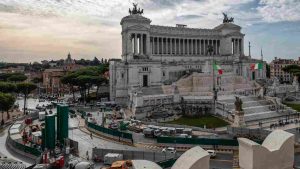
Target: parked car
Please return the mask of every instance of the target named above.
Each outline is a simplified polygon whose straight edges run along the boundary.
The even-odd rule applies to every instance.
[[[109,126],[109,128],[116,130],[118,129],[118,124],[116,123],[111,123]]]
[[[169,148],[165,148],[161,151],[165,153],[167,152],[175,154],[176,153],[176,149],[173,147],[167,147]]]
[[[213,150],[207,150],[207,151],[209,154],[211,158],[217,157],[216,156],[216,152]]]

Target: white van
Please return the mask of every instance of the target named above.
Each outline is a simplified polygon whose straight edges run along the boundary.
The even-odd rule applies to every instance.
[[[217,157],[216,156],[216,152],[213,150],[207,150],[207,151],[209,154],[211,158]]]
[[[123,155],[121,154],[113,153],[109,153],[105,155],[104,158],[104,164],[106,164],[111,165],[113,162],[123,160]]]

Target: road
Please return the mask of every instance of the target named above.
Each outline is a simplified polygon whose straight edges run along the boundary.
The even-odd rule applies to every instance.
[[[5,130],[0,133],[0,154],[1,156],[5,156],[12,159],[23,162],[26,166],[29,166],[35,163],[36,162],[32,160],[21,155],[17,153],[15,153],[7,149],[6,144],[6,140],[8,133],[8,128],[5,129]]]
[[[69,124],[70,124],[69,137],[79,143],[79,156],[86,158],[86,152],[88,151],[90,158],[91,156],[92,148],[96,147],[108,149],[131,150],[143,150],[143,148],[139,148],[121,144],[108,140],[97,137],[94,136],[91,140],[90,135],[78,129],[78,123],[77,118],[72,118],[74,119],[70,119]],[[232,161],[233,157],[232,154],[218,153],[216,157],[210,160],[210,169],[232,169]],[[31,165],[29,164],[34,162],[27,159],[15,153],[8,151],[5,145],[7,134],[7,130],[4,130],[0,135],[0,153],[8,157],[16,160],[21,161],[27,165]],[[36,104],[41,104],[37,100],[31,99],[33,100],[28,101],[28,108],[35,108]],[[146,140],[141,136],[143,135],[137,134],[134,139],[138,142],[142,142]],[[295,164],[300,167],[300,153],[295,155]],[[297,134],[298,139],[298,134],[295,130],[290,130],[288,131]],[[177,152],[176,155],[180,155],[183,153]],[[20,107],[22,107],[22,100],[20,103]],[[147,140],[147,142],[152,143],[152,141]],[[158,158],[165,158],[162,156]],[[99,118],[98,121],[102,121]]]

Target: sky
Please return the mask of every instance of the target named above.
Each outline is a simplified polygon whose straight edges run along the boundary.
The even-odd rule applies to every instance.
[[[240,25],[245,36],[245,54],[248,55],[248,41],[251,41],[251,55],[255,58],[260,58],[261,47],[265,60],[270,61],[275,57],[299,59],[300,55],[300,0],[0,0],[0,62],[31,62],[45,60],[66,58],[69,51],[74,59],[93,59],[95,56],[99,58],[121,58],[121,29],[120,22],[123,17],[128,15],[128,8],[131,8],[133,2],[138,3],[140,7],[144,9],[144,16],[152,20],[152,24],[158,25],[173,26],[178,23],[187,25],[194,28],[212,28],[222,23],[223,16],[222,12],[228,13],[229,17],[234,17],[235,24]]]

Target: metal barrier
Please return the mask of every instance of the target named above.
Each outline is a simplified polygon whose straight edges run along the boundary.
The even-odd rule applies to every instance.
[[[86,124],[89,129],[92,129],[96,131],[102,133],[100,134],[104,134],[109,137],[112,137],[119,140],[120,141],[124,141],[132,143],[133,142],[133,138],[131,133],[127,133],[116,130],[111,129],[107,128],[91,123],[86,120]]]
[[[25,154],[23,155],[28,155],[30,158],[35,159],[40,156],[42,152],[37,149],[36,148],[27,146],[20,143],[12,139],[11,140],[10,130],[11,126],[10,125],[8,132],[8,134],[6,142],[10,147],[20,152],[20,153],[22,152]],[[34,120],[38,118],[38,114],[37,112],[26,115],[20,118],[17,119],[19,120],[23,120],[27,118],[32,118]]]
[[[201,138],[187,138],[169,137],[157,137],[157,143],[163,143],[180,144],[189,144],[206,145],[212,145],[229,146],[238,146],[238,141],[234,139],[219,139]]]
[[[227,127],[227,132],[232,135],[236,137],[245,137],[253,139],[251,140],[258,139],[260,139],[256,141],[258,141],[260,142],[266,138],[271,132],[272,131],[261,129],[253,129],[237,127]]]
[[[112,149],[94,148],[92,150],[92,157],[95,158],[102,160],[103,160],[105,155],[109,153],[114,153],[121,154],[123,155],[123,159],[130,160],[135,160],[140,159],[152,161],[157,162],[162,162],[165,166],[166,160],[167,161],[171,159],[175,159],[179,157],[181,155],[176,153],[175,154],[168,152],[159,152],[143,150],[126,150]]]

